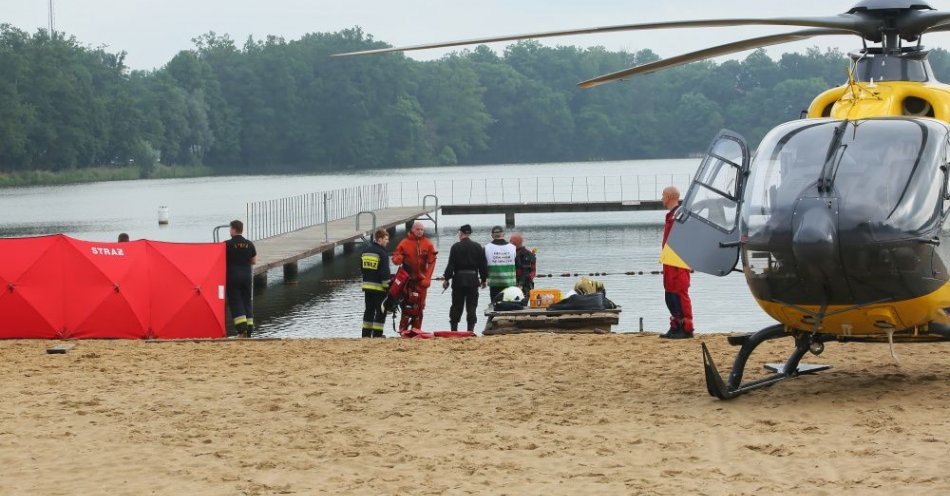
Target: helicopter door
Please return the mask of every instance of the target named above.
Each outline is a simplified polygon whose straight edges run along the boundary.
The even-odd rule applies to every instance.
[[[750,156],[745,140],[735,132],[722,130],[711,144],[679,209],[675,214],[673,226],[660,260],[665,264],[687,268],[714,275],[723,276],[731,272],[738,262],[740,243],[739,217],[743,191],[749,168]]]

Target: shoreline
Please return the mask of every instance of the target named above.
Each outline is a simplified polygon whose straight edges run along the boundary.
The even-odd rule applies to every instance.
[[[21,171],[9,173],[0,173],[0,188],[15,188],[41,186],[57,186],[78,185],[99,182],[105,182],[137,180],[207,177],[215,176],[212,169],[206,166],[165,166],[159,165],[147,173],[136,166],[121,167],[103,166],[60,171],[39,170]]]
[[[229,347],[179,341],[160,346],[134,341],[83,341],[67,354],[47,355],[48,342],[2,341],[0,429],[0,458],[8,469],[0,473],[0,486],[14,494],[547,494],[749,494],[798,492],[820,494],[892,494],[895,487],[931,495],[950,491],[939,463],[919,463],[942,458],[950,448],[950,423],[943,414],[950,405],[950,343],[896,346],[902,364],[894,365],[886,346],[830,343],[824,354],[806,361],[832,365],[832,370],[793,380],[726,402],[713,399],[705,391],[699,342],[705,340],[719,365],[730,363],[735,351],[721,336],[672,342],[637,333],[601,335],[517,335],[458,340],[297,339],[274,341],[231,341]],[[759,374],[758,364],[786,357],[789,343],[768,342],[751,359],[748,376]]]

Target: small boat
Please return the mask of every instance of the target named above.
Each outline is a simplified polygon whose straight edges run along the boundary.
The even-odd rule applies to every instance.
[[[541,308],[528,308],[521,310],[495,310],[490,308],[484,312],[487,319],[483,335],[495,335],[543,332],[562,333],[585,333],[606,334],[612,332],[611,327],[619,323],[621,307],[611,309],[561,310],[549,310]]]

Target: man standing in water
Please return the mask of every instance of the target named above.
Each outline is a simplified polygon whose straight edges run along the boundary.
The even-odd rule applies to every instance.
[[[254,244],[242,236],[244,225],[240,220],[233,220],[230,224],[230,233],[231,237],[226,243],[226,263],[227,269],[226,286],[227,300],[233,321],[239,337],[250,337],[253,332],[252,287],[253,272],[252,265],[256,263],[256,250]]]
[[[670,339],[684,339],[693,337],[693,318],[690,298],[688,294],[690,283],[690,270],[663,264],[663,280],[666,304],[671,314],[669,331],[659,337]],[[662,245],[664,248],[673,225],[675,214],[680,204],[680,194],[677,188],[670,186],[663,189],[661,203],[668,211],[666,215],[662,241]]]
[[[457,332],[463,309],[466,311],[467,323],[467,330],[473,333],[477,318],[476,311],[478,296],[479,286],[484,287],[488,276],[488,271],[484,252],[481,246],[470,239],[472,228],[467,224],[460,227],[458,234],[459,241],[451,246],[449,258],[444,274],[443,289],[448,289],[451,280],[452,292],[452,302],[449,313],[451,330]]]
[[[433,244],[425,235],[424,225],[420,222],[416,221],[405,239],[398,244],[391,259],[396,266],[404,265],[408,271],[410,279],[407,285],[408,296],[404,300],[401,317],[399,331],[421,329],[427,290],[431,283],[431,278],[435,267],[437,252]]]

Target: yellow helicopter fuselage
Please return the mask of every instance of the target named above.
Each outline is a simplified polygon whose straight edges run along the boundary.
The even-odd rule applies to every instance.
[[[757,302],[767,314],[791,329],[809,329],[814,324],[821,332],[843,336],[866,336],[883,335],[889,332],[905,331],[903,339],[927,339],[928,328],[935,324],[950,325],[947,311],[950,307],[950,283],[945,283],[929,294],[909,299],[861,305],[829,305],[823,309],[817,305],[795,305],[756,298]],[[828,118],[842,120],[856,120],[885,117],[912,117],[931,118],[950,123],[950,84],[896,81],[892,82],[854,82],[825,91],[814,99],[808,110],[808,118]],[[814,315],[820,313],[824,315],[820,322],[815,322]]]

